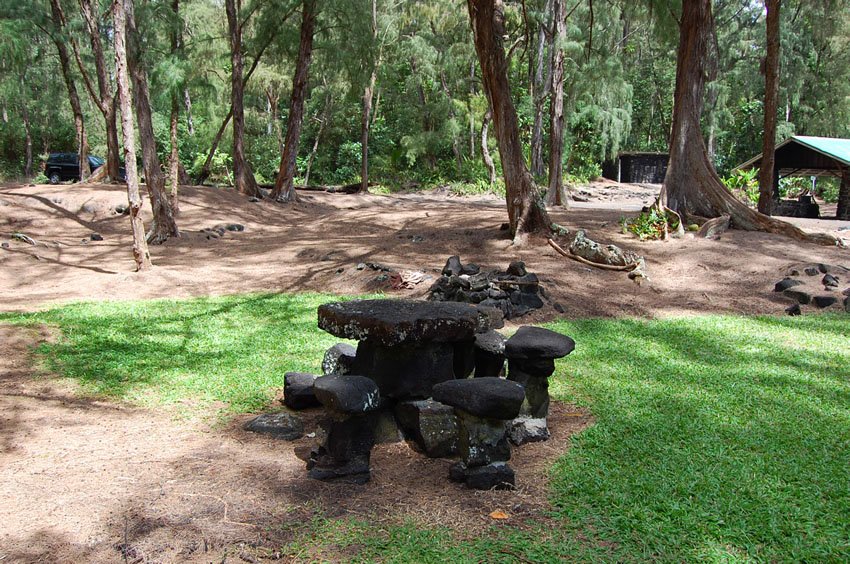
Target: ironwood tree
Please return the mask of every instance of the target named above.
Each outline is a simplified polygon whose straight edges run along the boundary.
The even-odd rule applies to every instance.
[[[827,235],[809,234],[790,224],[770,217],[750,208],[734,197],[724,186],[709,158],[700,125],[707,65],[714,28],[711,0],[683,0],[681,19],[679,23],[679,44],[677,52],[676,80],[669,164],[659,198],[659,205],[670,209],[686,219],[691,218],[702,220],[727,216],[731,226],[744,230],[772,232],[827,245],[836,245],[836,238]]]
[[[254,176],[252,168],[247,158],[245,148],[245,130],[242,38],[243,28],[241,0],[225,0],[231,58],[231,103],[233,138],[233,164],[234,186],[239,192],[252,197],[262,197],[259,187]]]
[[[310,62],[311,62],[316,19],[316,0],[304,0],[302,7],[302,20],[301,24],[299,48],[293,80],[287,127],[281,159],[280,167],[271,196],[273,200],[284,201],[296,201],[297,197],[294,188],[294,180],[297,173],[296,160],[301,133]]]
[[[123,0],[124,11],[125,15],[127,64],[134,91],[132,97],[138,126],[145,178],[145,182],[151,203],[153,218],[146,240],[152,244],[161,244],[171,237],[179,237],[179,232],[171,206],[170,200],[165,191],[165,180],[157,151],[156,140],[153,127],[149,88],[146,69],[142,60],[141,40],[135,17],[134,0]]]
[[[106,174],[112,180],[117,182],[120,178],[120,170],[119,147],[117,128],[116,107],[117,103],[111,86],[104,48],[101,39],[104,33],[101,27],[98,11],[91,0],[79,0],[80,9],[84,20],[95,65],[97,86],[96,91],[82,57],[81,51],[76,40],[72,38],[71,43],[80,72],[87,90],[92,100],[102,115],[105,123],[107,152],[106,163]]]
[[[125,170],[129,204],[129,214],[133,238],[132,251],[137,270],[146,270],[152,267],[152,263],[145,235],[145,229],[140,213],[142,204],[136,160],[135,137],[129,81],[126,41],[125,37],[127,16],[125,11],[124,0],[114,0],[112,5],[113,25],[113,40],[115,56],[115,66],[117,86],[117,98],[121,108]]]
[[[764,125],[762,151],[762,161],[759,173],[759,190],[758,211],[764,214],[771,215],[774,198],[774,175],[779,172],[774,170],[776,139],[776,129],[779,89],[780,83],[779,77],[780,31],[780,16],[781,0],[765,0],[765,5],[767,12],[766,24],[767,48],[764,64],[765,89],[764,102]]]
[[[472,26],[474,42],[481,69],[483,86],[491,109],[505,183],[510,232],[516,243],[520,243],[528,235],[537,233],[544,234],[551,232],[551,224],[537,188],[524,160],[516,111],[512,100],[502,39],[506,32],[504,24],[504,7],[501,0],[468,0],[467,5]]]

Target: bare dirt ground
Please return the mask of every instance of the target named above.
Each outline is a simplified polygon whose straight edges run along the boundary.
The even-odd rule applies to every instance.
[[[449,254],[488,268],[503,268],[512,260],[523,259],[546,288],[549,304],[520,323],[553,319],[560,307],[566,316],[662,316],[717,312],[780,314],[789,301],[772,293],[772,286],[791,268],[820,263],[850,266],[850,251],[803,244],[780,236],[731,231],[717,241],[692,239],[643,243],[621,233],[617,220],[654,199],[657,188],[601,184],[588,187],[571,210],[552,213],[556,222],[571,229],[584,228],[593,239],[635,250],[647,258],[650,281],[639,286],[620,273],[597,270],[563,258],[543,243],[514,249],[500,225],[505,219],[504,203],[495,198],[453,198],[439,193],[393,196],[304,193],[300,204],[253,203],[230,190],[184,187],[179,222],[184,235],[152,250],[155,270],[134,274],[127,217],[114,211],[127,200],[121,186],[0,186],[0,311],[29,311],[68,301],[198,296],[262,291],[287,292],[310,290],[344,293],[384,290],[393,295],[421,297],[429,284],[427,280],[412,290],[388,291],[372,269],[357,270],[358,263],[379,263],[395,270],[419,270],[436,277]],[[311,518],[346,516],[396,523],[410,517],[421,523],[455,526],[469,536],[495,523],[487,514],[499,508],[512,516],[506,523],[520,527],[529,519],[545,520],[548,466],[569,447],[570,436],[591,422],[588,415],[572,406],[556,404],[550,423],[553,439],[514,451],[519,492],[471,492],[447,481],[449,461],[424,459],[403,443],[381,445],[374,450],[373,479],[367,486],[330,485],[307,480],[303,462],[293,454],[313,443],[309,437],[290,444],[243,432],[244,415],[223,428],[196,421],[176,421],[172,413],[79,397],[72,384],[39,371],[30,347],[52,336],[49,329],[31,330],[0,326],[0,501],[0,562],[105,562],[128,561],[220,562],[272,558],[303,561],[312,555],[276,551],[289,541],[310,534]],[[849,237],[848,222],[800,220],[798,226]],[[211,239],[200,230],[224,223],[242,223],[246,230]],[[35,240],[35,245],[11,238],[21,232]]]

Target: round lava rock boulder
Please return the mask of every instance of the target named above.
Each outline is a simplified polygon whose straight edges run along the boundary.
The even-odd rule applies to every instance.
[[[484,377],[471,379],[453,380],[435,385],[432,391],[433,399],[438,402],[454,407],[475,416],[484,418],[506,420],[515,418],[518,414],[525,398],[525,390],[520,384],[495,377]]]

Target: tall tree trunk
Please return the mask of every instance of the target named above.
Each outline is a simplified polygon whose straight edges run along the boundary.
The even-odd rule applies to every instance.
[[[469,97],[467,103],[467,109],[469,116],[469,141],[470,159],[474,159],[475,157],[476,134],[475,127],[475,116],[472,110],[472,99],[476,92],[475,83],[475,63],[474,59],[470,59],[469,93]]]
[[[33,142],[30,117],[26,99],[25,97],[21,106],[22,120],[24,125],[25,139],[25,153],[24,176],[28,179],[32,177],[33,155]]]
[[[759,174],[759,190],[758,211],[767,215],[771,214],[774,200],[773,195],[776,136],[776,117],[778,109],[779,84],[780,22],[781,0],[766,0],[767,18],[766,26],[767,30],[767,51],[764,63],[765,87],[764,113],[763,152],[761,167]]]
[[[276,85],[270,85],[265,90],[269,120],[267,126],[267,135],[274,133],[277,140],[278,147],[278,151],[282,153],[284,148],[284,137],[281,129],[279,115],[279,108],[280,94]]]
[[[328,119],[329,120],[333,102],[333,97],[329,91],[326,95],[325,102],[319,122],[319,126],[314,141],[313,146],[306,164],[304,183],[305,185],[309,185],[309,180],[313,163],[317,153],[321,137]],[[325,81],[325,85],[327,88],[327,84]]]
[[[483,117],[481,131],[480,144],[483,162],[488,171],[488,177],[490,186],[493,187],[496,182],[496,170],[494,162],[489,151],[488,140],[489,125],[492,118],[492,111],[488,108]]]
[[[836,219],[843,220],[850,220],[850,169],[844,168],[842,171],[841,181],[837,204]]]
[[[562,164],[563,160],[563,140],[564,118],[563,102],[564,94],[564,62],[565,56],[563,47],[566,37],[566,0],[554,0],[553,13],[554,28],[551,57],[552,61],[552,96],[550,112],[550,136],[549,181],[547,195],[547,204],[554,206],[567,206],[567,202],[563,180]]]
[[[738,201],[724,186],[710,162],[700,128],[700,122],[706,73],[706,64],[714,21],[711,10],[711,0],[683,0],[678,53],[670,154],[667,173],[659,197],[659,204],[674,210],[684,218],[691,216],[711,218],[729,215],[731,224],[740,229],[784,234],[798,239],[816,242],[827,245],[834,245],[838,242],[834,237],[822,234],[808,234],[792,225],[761,214]]]
[[[133,255],[137,270],[146,270],[152,267],[150,255],[145,236],[145,230],[140,213],[142,205],[136,161],[135,139],[127,64],[127,57],[125,37],[126,23],[126,16],[122,0],[114,0],[112,7],[114,26],[113,38],[114,42],[116,79],[118,84],[117,96],[121,107],[124,152],[131,227],[133,235]]]
[[[186,87],[183,91],[183,97],[184,107],[186,111],[187,131],[190,136],[194,136],[195,132],[193,116],[192,111],[192,103],[189,89]]]
[[[171,92],[170,134],[169,177],[168,193],[172,211],[175,216],[179,214],[178,188],[179,182],[179,161],[178,142],[179,94],[176,89]],[[171,56],[177,56],[181,48],[181,42],[180,25],[174,25],[171,34]],[[179,24],[179,0],[172,0],[172,10],[174,14],[175,24]]]
[[[127,64],[135,95],[133,99],[139,133],[146,184],[152,207],[153,219],[147,238],[149,244],[161,244],[171,237],[179,237],[180,234],[176,224],[170,202],[165,190],[165,179],[161,170],[161,163],[157,153],[156,141],[153,129],[149,90],[146,71],[141,56],[141,40],[135,20],[134,0],[123,0],[126,24]]]
[[[519,134],[517,115],[511,99],[505,56],[501,38],[505,36],[503,5],[501,0],[466,0],[472,25],[475,46],[481,67],[484,88],[492,110],[507,193],[507,207],[510,231],[515,243],[521,243],[528,234],[545,233],[551,231],[551,223],[532,177],[525,165]]]
[[[531,139],[531,173],[536,177],[542,177],[544,173],[543,140],[543,116],[545,103],[551,83],[548,79],[544,82],[544,68],[546,40],[546,29],[552,22],[559,12],[557,7],[553,5],[553,0],[547,0],[545,10],[547,17],[547,24],[541,24],[538,28],[535,68],[532,83],[531,94],[534,107],[534,116]],[[558,49],[562,50],[562,46],[556,46],[556,34],[553,33],[550,42],[550,50]],[[550,52],[550,74],[551,72],[551,62],[553,58]]]
[[[446,96],[449,109],[448,113],[450,120],[456,120],[456,113],[454,107],[453,96],[449,88],[445,76],[445,72],[441,69],[440,76],[441,88]],[[460,173],[462,166],[462,156],[461,152],[460,141],[457,136],[453,135],[452,140],[452,148],[456,163],[458,173]]]
[[[379,51],[373,64],[369,80],[364,89],[361,122],[361,179],[359,192],[364,193],[368,191],[368,145],[371,121],[370,120],[373,98],[381,56],[381,50],[379,47]],[[371,13],[372,17],[371,26],[371,34],[373,47],[377,42],[378,35],[377,20],[377,0],[372,0],[371,5]]]
[[[60,67],[74,118],[79,161],[80,165],[80,181],[82,182],[90,176],[90,169],[88,159],[88,144],[83,111],[71,70],[71,59],[64,38],[59,36],[54,36],[53,40],[58,52],[60,63]],[[58,0],[51,0],[51,13],[52,21],[57,32],[66,32],[66,21],[64,13]]]
[[[244,138],[244,112],[243,97],[244,89],[243,78],[242,24],[238,18],[241,11],[241,0],[225,0],[231,55],[231,102],[233,121],[233,155],[234,183],[236,190],[248,196],[257,197],[262,196],[245,153]]]
[[[203,184],[207,179],[211,172],[211,167],[213,159],[224,133],[226,128],[233,116],[233,107],[232,102],[229,110],[215,136],[201,170],[195,179],[195,183],[199,185]],[[266,41],[261,47],[250,68],[242,81],[242,86],[243,90],[252,75],[257,68],[263,54],[267,48],[271,43],[274,36],[270,34]],[[288,18],[288,14],[281,19],[280,26]],[[188,99],[188,89],[187,92],[187,101]]]
[[[294,179],[297,173],[296,160],[303,121],[304,109],[309,70],[311,60],[316,16],[316,0],[304,0],[302,7],[302,19],[300,31],[300,41],[293,83],[285,141],[279,170],[271,197],[278,201],[297,201],[297,197],[294,187]]]
[[[90,94],[104,117],[105,122],[107,149],[106,167],[109,178],[114,181],[120,181],[120,169],[119,146],[117,130],[116,102],[111,87],[111,83],[101,40],[101,31],[98,19],[98,14],[91,0],[79,0],[82,15],[85,21],[89,37],[96,70],[98,93],[94,91],[82,60],[79,55],[79,50],[75,48],[76,58]]]

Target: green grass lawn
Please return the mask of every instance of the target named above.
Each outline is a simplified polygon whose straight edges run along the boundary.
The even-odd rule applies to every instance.
[[[597,423],[574,439],[573,446],[552,468],[552,515],[560,526],[526,524],[521,528],[500,525],[487,535],[471,539],[461,531],[425,529],[412,523],[386,529],[353,520],[317,520],[302,529],[288,553],[327,554],[355,545],[362,560],[517,562],[516,554],[529,561],[786,561],[850,561],[850,315],[818,315],[793,318],[703,317],[667,320],[582,320],[551,323],[547,326],[576,338],[576,352],[560,361],[550,389],[555,398],[590,406]],[[40,348],[47,365],[82,383],[85,390],[147,404],[161,404],[184,399],[227,402],[231,411],[252,410],[266,404],[288,370],[318,371],[323,351],[337,340],[316,328],[315,308],[333,296],[309,295],[259,295],[177,301],[81,304],[30,315],[0,314],[0,321],[54,324],[62,330],[63,340]]]

